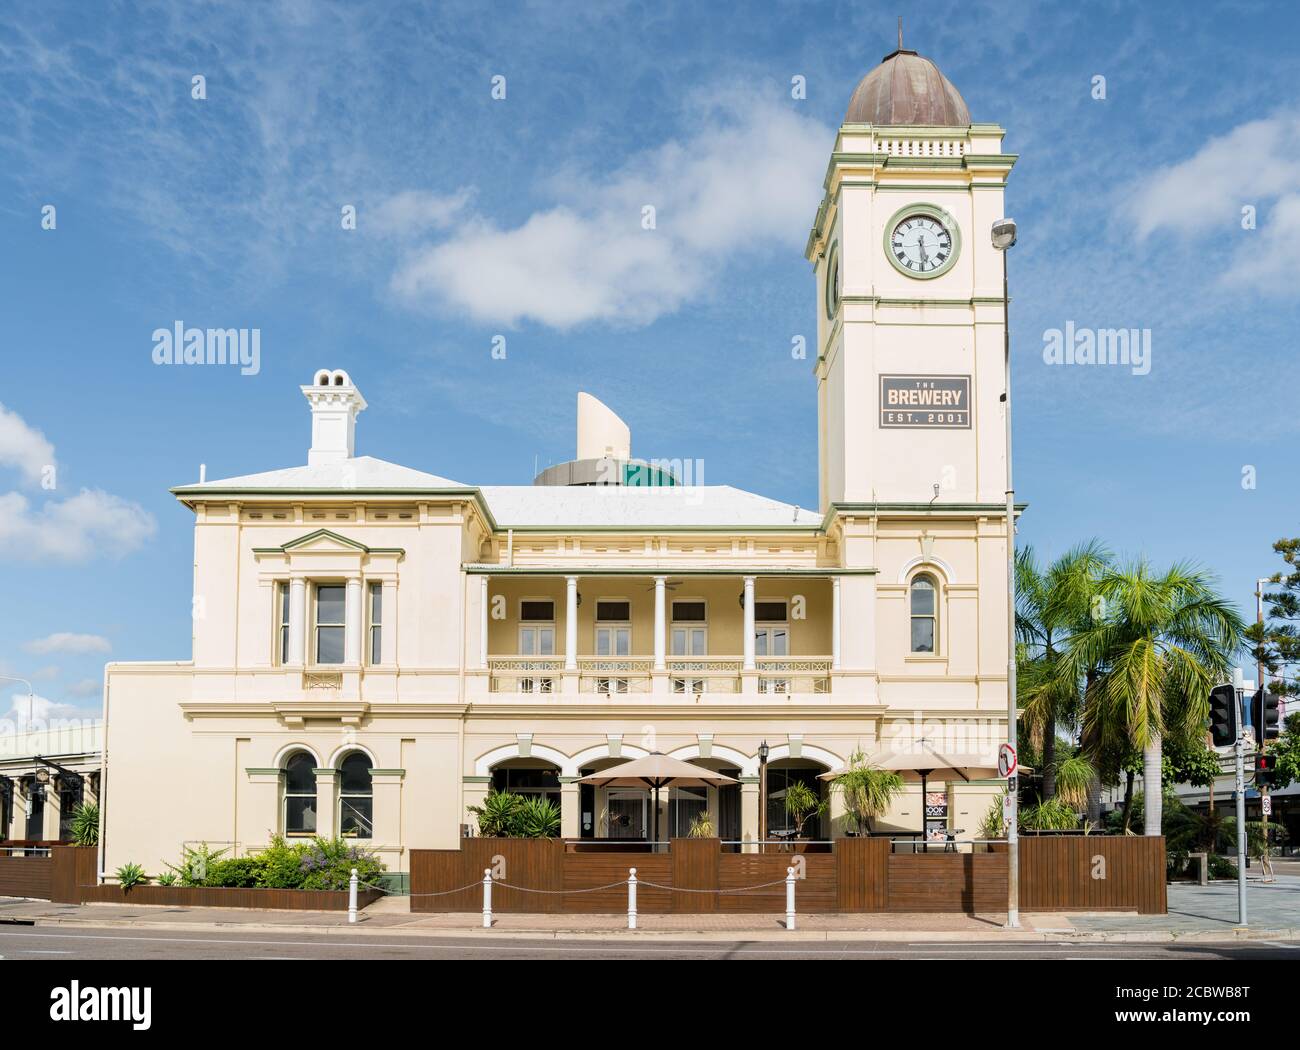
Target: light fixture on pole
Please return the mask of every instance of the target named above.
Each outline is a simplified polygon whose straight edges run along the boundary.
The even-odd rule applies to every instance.
[[[1015,623],[1016,592],[1015,587],[1015,520],[1012,466],[1012,432],[1010,395],[1011,372],[1007,254],[1017,241],[1017,227],[1014,219],[1005,218],[994,221],[991,231],[992,247],[1001,254],[1003,271],[1004,339],[1004,391],[1002,399],[1004,405],[1006,473],[1007,600],[1008,660],[1007,743],[1014,749],[1017,745],[1017,693]],[[1008,860],[1008,928],[1020,927],[1019,915],[1018,782],[1016,777],[1010,777],[1007,783],[1009,817],[1007,828]]]
[[[34,690],[31,683],[25,679],[13,676],[0,675],[0,680],[12,681],[21,683],[26,686],[28,697],[28,716],[26,729],[28,733],[32,732],[34,700]]]
[[[765,738],[760,744],[758,749],[759,763],[759,818],[758,836],[760,844],[760,852],[765,852],[765,846],[767,835],[767,765],[770,749]]]

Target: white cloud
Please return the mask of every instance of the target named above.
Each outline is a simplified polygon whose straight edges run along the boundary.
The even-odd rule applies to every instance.
[[[738,257],[769,244],[799,250],[814,217],[831,130],[773,101],[756,101],[750,93],[737,93],[703,115],[685,140],[669,142],[632,159],[609,176],[571,172],[551,180],[557,203],[510,228],[480,217],[471,217],[455,235],[417,250],[401,264],[391,280],[394,291],[411,304],[434,303],[464,312],[479,321],[513,326],[526,319],[561,329],[592,321],[644,325],[715,289],[712,276],[729,257]],[[655,208],[655,229],[642,228],[643,207]]]
[[[156,520],[138,504],[102,491],[83,488],[76,496],[47,499],[36,508],[21,492],[0,492],[0,560],[31,561],[78,561],[96,555],[121,556],[151,538],[156,532]],[[55,447],[37,430],[28,425],[19,415],[0,406],[0,466],[17,467],[30,481],[42,481],[45,466],[55,464]]]
[[[1219,278],[1226,284],[1283,294],[1295,292],[1294,273],[1300,262],[1300,196],[1296,192],[1300,155],[1300,112],[1284,111],[1268,118],[1241,124],[1226,134],[1209,140],[1190,159],[1159,169],[1135,184],[1124,204],[1140,240],[1147,246],[1152,236],[1163,231],[1191,237],[1209,234],[1224,238],[1228,248],[1227,263]],[[1242,228],[1243,207],[1256,209],[1256,229]]]
[[[363,211],[359,218],[359,224],[363,230],[372,227],[381,233],[397,235],[410,235],[445,229],[463,214],[473,196],[473,189],[463,188],[453,194],[441,195],[426,191],[412,190],[393,195],[383,201],[368,215]]]
[[[48,501],[34,509],[26,497],[16,492],[0,494],[0,559],[39,561],[53,560],[80,561],[93,556],[120,556],[136,548],[156,534],[154,517],[137,504],[99,490],[82,489],[77,495],[65,499]]]
[[[69,712],[76,709],[71,705],[53,700],[35,693],[30,697],[24,692],[16,692],[11,695],[11,706],[5,717],[12,720],[20,731],[24,730],[30,718],[34,728],[43,728],[42,724],[52,716]]]
[[[97,635],[66,632],[57,632],[40,639],[33,640],[24,644],[24,649],[35,654],[62,653],[80,653],[101,652],[106,653],[111,651],[111,644],[106,638]]]
[[[95,678],[87,678],[74,683],[68,687],[67,691],[71,696],[82,698],[101,694],[103,686],[102,680]]]
[[[0,466],[17,468],[28,482],[39,483],[46,467],[55,465],[55,454],[54,447],[41,432],[29,426],[19,415],[0,404]]]

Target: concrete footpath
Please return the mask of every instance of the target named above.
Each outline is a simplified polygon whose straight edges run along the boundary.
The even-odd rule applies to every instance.
[[[679,915],[641,914],[636,932],[626,930],[626,914],[586,915],[495,914],[492,930],[482,929],[481,914],[412,914],[406,897],[386,897],[362,911],[356,924],[348,925],[346,912],[312,912],[106,904],[67,905],[0,897],[0,924],[113,928],[291,930],[303,932],[463,937],[471,936],[565,940],[622,938],[679,940],[938,941],[1208,942],[1300,939],[1300,876],[1282,876],[1274,885],[1250,884],[1251,927],[1236,927],[1236,883],[1217,883],[1207,887],[1170,885],[1168,915],[1153,916],[1122,913],[1022,914],[1019,931],[1004,928],[1005,914],[798,914],[796,931],[786,930],[784,915],[691,914]]]

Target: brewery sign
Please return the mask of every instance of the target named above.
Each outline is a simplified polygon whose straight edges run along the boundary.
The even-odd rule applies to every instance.
[[[970,375],[881,375],[880,380],[880,427],[885,428],[921,428],[958,429],[971,427]]]

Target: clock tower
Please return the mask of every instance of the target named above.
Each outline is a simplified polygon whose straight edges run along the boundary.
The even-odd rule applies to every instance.
[[[990,241],[991,224],[1003,215],[1003,188],[1016,157],[1002,151],[1002,127],[972,122],[964,98],[929,59],[898,47],[862,79],[853,93],[831,157],[825,187],[805,252],[816,273],[818,329],[819,496],[821,508],[875,504],[995,505],[1005,497],[1002,260]]]

